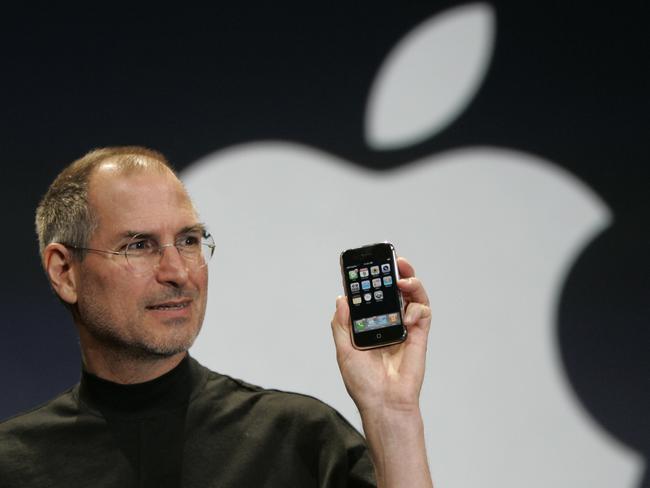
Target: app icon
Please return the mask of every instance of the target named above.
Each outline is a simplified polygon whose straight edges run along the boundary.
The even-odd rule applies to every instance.
[[[378,301],[383,300],[383,292],[384,291],[378,290],[374,292],[374,299]]]
[[[368,318],[366,324],[369,329],[375,328],[384,327],[389,325],[387,316],[385,315],[379,315],[372,317]]]
[[[360,277],[363,278],[368,277],[369,275],[368,268],[361,268],[359,271]]]
[[[355,321],[355,329],[358,331],[360,331],[364,329],[365,327],[365,323],[363,319]]]
[[[388,315],[389,324],[390,323],[391,325],[395,325],[399,323],[399,314],[397,313],[392,313]]]
[[[361,296],[357,295],[352,297],[352,301],[354,305],[358,305],[362,303],[362,301]]]
[[[352,292],[358,292],[359,290],[359,286],[360,286],[358,282],[354,282],[350,284],[350,288]]]
[[[363,290],[367,290],[371,288],[370,281],[368,280],[363,280],[361,283],[362,288]]]
[[[372,266],[370,269],[371,274],[374,276],[379,274],[380,272],[379,266]]]
[[[374,288],[378,288],[381,287],[382,280],[380,279],[382,278],[374,278],[372,281],[372,285]]]
[[[353,269],[348,272],[350,281],[351,280],[355,280],[358,279],[358,269]]]
[[[386,263],[381,265],[381,270],[383,273],[387,273],[390,272],[390,264]]]
[[[372,295],[370,293],[366,293],[365,295],[364,293],[364,299],[366,302],[370,302],[372,298]]]
[[[392,276],[384,276],[383,278],[383,282],[384,286],[391,286],[393,282],[392,280]]]

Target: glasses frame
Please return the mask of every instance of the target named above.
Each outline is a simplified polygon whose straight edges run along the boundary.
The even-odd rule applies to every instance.
[[[137,277],[143,273],[136,272],[133,265],[128,256],[128,251],[129,245],[126,245],[123,251],[118,251],[76,246],[65,243],[60,243],[66,247],[75,250],[104,253],[111,255],[124,256],[128,267]],[[213,236],[206,230],[202,228],[202,239],[208,239],[208,242],[201,242],[200,246],[206,246],[210,250],[209,255],[204,264],[198,267],[198,269],[207,267],[213,256],[216,246]],[[158,254],[160,260],[166,247],[175,247],[185,263],[192,262],[185,257],[186,256],[178,247],[176,243],[158,245],[156,249],[151,252],[152,255]],[[135,234],[130,239],[129,244],[137,239],[149,236],[146,234]],[[153,271],[159,262],[151,267]]]

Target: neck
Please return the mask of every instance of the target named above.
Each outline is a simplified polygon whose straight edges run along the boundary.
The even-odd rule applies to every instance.
[[[135,356],[126,354],[122,352],[82,347],[82,358],[85,370],[100,378],[119,384],[133,384],[146,382],[161,376],[175,368],[187,354],[186,350],[171,356]]]

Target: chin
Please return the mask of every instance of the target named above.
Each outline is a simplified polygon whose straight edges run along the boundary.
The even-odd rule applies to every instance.
[[[170,357],[183,352],[187,352],[194,342],[198,334],[198,331],[189,334],[185,333],[183,337],[165,338],[161,338],[160,340],[149,342],[146,344],[142,344],[142,348],[151,354],[161,357]]]

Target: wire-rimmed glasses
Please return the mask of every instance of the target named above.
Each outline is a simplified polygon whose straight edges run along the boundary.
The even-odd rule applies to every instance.
[[[117,251],[80,247],[63,244],[72,249],[116,255],[124,255],[129,269],[136,275],[143,275],[157,269],[166,247],[175,247],[185,263],[187,267],[201,268],[207,266],[214,253],[215,246],[214,239],[208,231],[201,227],[195,227],[179,234],[173,244],[160,245],[154,237],[148,234],[134,234],[128,242]]]

